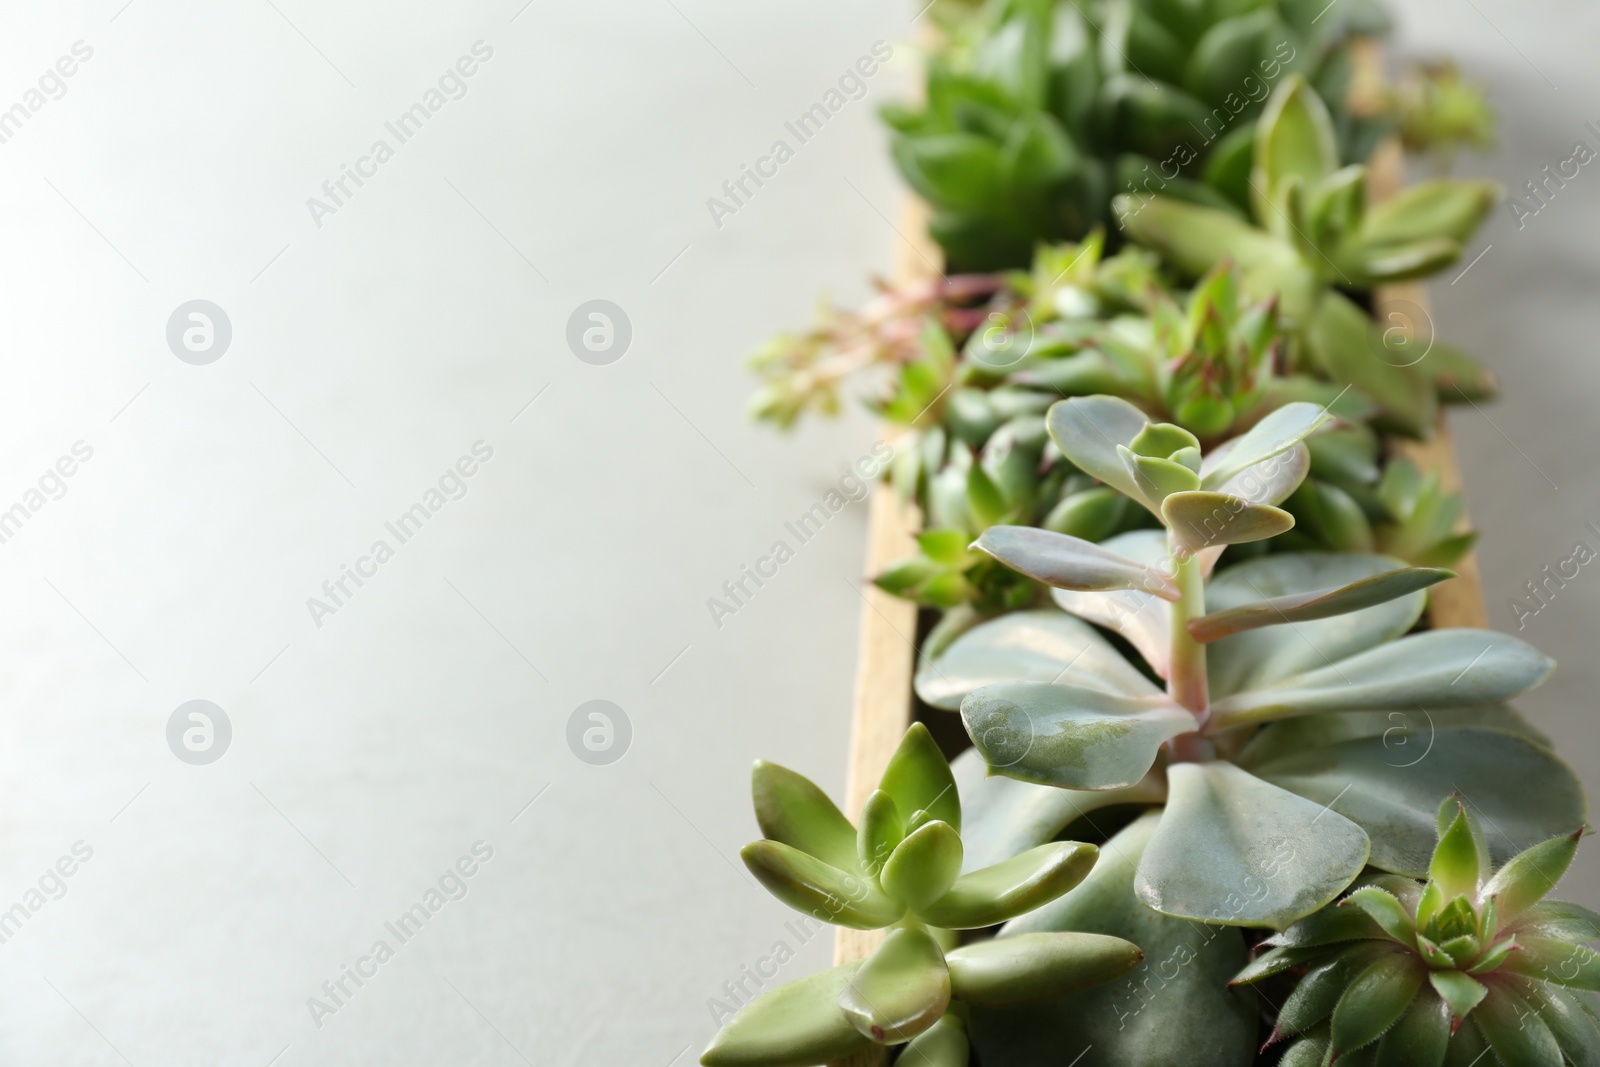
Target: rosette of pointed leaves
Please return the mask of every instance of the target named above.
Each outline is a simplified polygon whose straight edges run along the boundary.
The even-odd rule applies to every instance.
[[[1191,436],[1109,396],[1060,401],[1050,412],[1051,435],[1065,457],[1158,516],[1165,531],[1137,531],[1098,545],[1045,531],[1001,526],[986,531],[975,546],[1051,588],[1062,611],[1020,612],[974,626],[918,671],[917,690],[932,705],[959,710],[977,751],[994,774],[1066,792],[1045,810],[1080,813],[1154,788],[1166,806],[1138,867],[1134,891],[1149,906],[1175,917],[1280,929],[1333,900],[1370,863],[1386,871],[1419,874],[1431,845],[1435,800],[1457,783],[1493,810],[1499,853],[1583,819],[1582,796],[1571,773],[1499,703],[1541,682],[1553,664],[1516,638],[1484,631],[1442,630],[1405,636],[1421,615],[1424,588],[1451,575],[1367,555],[1282,554],[1251,560],[1207,577],[1224,546],[1278,534],[1293,521],[1276,506],[1301,481],[1309,463],[1303,440],[1328,418],[1315,404],[1289,404],[1234,441],[1203,456]],[[1428,758],[1406,768],[1392,714],[1417,714],[1403,725],[1432,730]],[[1080,619],[1114,630],[1139,652],[1142,670]],[[1514,761],[1527,775],[1506,775],[1502,761]],[[1278,738],[1306,737],[1299,747]]]
[[[1067,841],[1045,843],[998,863],[964,873],[960,799],[951,771],[925,727],[915,723],[906,735],[854,826],[810,780],[775,764],[757,762],[752,778],[756,814],[765,838],[742,849],[743,861],[762,884],[783,902],[822,921],[857,929],[892,928],[871,957],[784,986],[752,1001],[722,1028],[701,1058],[708,1067],[794,1067],[826,1063],[872,1045],[898,1045],[915,1039],[936,1066],[965,1064],[966,1041],[959,1015],[949,1016],[952,1005],[1001,1005],[1063,995],[1121,975],[1141,960],[1137,946],[1115,937],[1082,933],[1053,933],[986,941],[959,948],[953,931],[994,926],[1046,903],[1077,885],[1095,864],[1095,846]]]
[[[1162,195],[1121,196],[1115,206],[1120,221],[1130,237],[1158,251],[1173,269],[1197,277],[1228,257],[1240,265],[1246,289],[1258,298],[1276,297],[1286,321],[1303,334],[1307,369],[1328,380],[1348,383],[1378,404],[1386,426],[1421,437],[1430,432],[1436,416],[1436,382],[1453,384],[1466,377],[1480,390],[1487,379],[1464,354],[1437,341],[1420,361],[1403,349],[1413,340],[1403,331],[1383,330],[1335,287],[1362,289],[1385,283],[1424,277],[1458,261],[1464,246],[1499,194],[1494,183],[1451,179],[1418,182],[1382,204],[1367,207],[1365,166],[1340,166],[1332,119],[1322,99],[1304,80],[1291,76],[1275,90],[1254,133],[1247,170],[1241,163],[1230,170],[1241,177],[1231,195],[1249,204],[1254,224],[1234,211]]]
[[[987,24],[960,36],[959,46],[929,57],[921,109],[892,106],[883,115],[896,132],[893,157],[904,178],[933,208],[931,232],[957,270],[985,270],[1025,265],[1038,243],[1080,238],[1108,218],[1108,199],[1121,189],[1158,187],[1207,202],[1224,202],[1200,177],[1210,161],[1245,136],[1272,84],[1291,70],[1307,73],[1334,98],[1342,99],[1350,68],[1345,44],[1353,34],[1384,29],[1382,12],[1362,0],[1347,0],[1330,10],[1312,0],[1265,0],[1259,3],[1173,3],[1168,0],[1093,0],[1075,5],[1043,0],[1014,0],[986,7]]]
[[[1372,876],[1337,904],[1306,918],[1268,941],[1270,948],[1236,976],[1235,984],[1250,984],[1290,970],[1305,972],[1281,1008],[1270,1041],[1301,1034],[1284,1056],[1283,1064],[1366,1063],[1382,1067],[1438,1067],[1445,1063],[1487,1063],[1488,1049],[1503,1067],[1561,1067],[1562,1063],[1585,1064],[1600,1060],[1600,1014],[1590,993],[1600,989],[1600,954],[1582,943],[1600,940],[1600,915],[1577,905],[1544,900],[1572,861],[1582,829],[1538,843],[1494,869],[1482,827],[1463,796],[1446,798],[1437,815],[1438,841],[1424,882],[1388,875]]]

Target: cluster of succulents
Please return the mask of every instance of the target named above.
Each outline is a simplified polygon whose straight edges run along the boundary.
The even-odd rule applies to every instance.
[[[764,839],[743,852],[751,871],[783,902],[840,926],[887,931],[870,956],[765,994],[728,1022],[702,1057],[707,1065],[798,1067],[902,1045],[899,1062],[961,1067],[1111,1067],[1377,1065],[1537,1067],[1600,1063],[1600,914],[1546,898],[1568,866],[1588,817],[1582,786],[1545,737],[1507,703],[1543,682],[1554,663],[1513,636],[1423,623],[1430,592],[1472,548],[1461,497],[1392,448],[1394,435],[1426,439],[1444,402],[1491,396],[1494,380],[1469,357],[1367,295],[1376,286],[1422,278],[1456,263],[1499,191],[1487,183],[1436,178],[1370,204],[1365,161],[1382,133],[1442,157],[1493,132],[1481,95],[1448,67],[1423,68],[1398,85],[1355,84],[1354,49],[1384,18],[1366,3],[1287,0],[943,0],[923,104],[889,111],[896,165],[932,209],[931,232],[959,274],[888,287],[860,314],[827,308],[811,334],[781,336],[758,353],[757,416],[782,426],[838,407],[845,386],[872,377],[868,407],[901,430],[888,480],[921,517],[916,553],[874,578],[881,588],[944,613],[919,641],[914,687],[923,716],[957,715],[969,745],[948,762],[922,725],[913,725],[854,825],[805,778],[758,763],[754,797]]]
[[[905,180],[934,209],[930,231],[956,270],[991,270],[1023,265],[1039,243],[1075,240],[1112,221],[1112,197],[1127,190],[1158,187],[1205,202],[1220,202],[1208,178],[1233,166],[1271,89],[1292,74],[1308,76],[1328,98],[1344,100],[1351,75],[1350,42],[1387,26],[1385,15],[1367,0],[1345,0],[1333,9],[1313,0],[1175,2],[1171,0],[1087,0],[1078,4],[1039,0],[1007,0],[988,5],[930,57],[921,106],[886,108],[885,118],[895,131],[892,155]],[[1350,160],[1363,159],[1383,127],[1381,119],[1341,112]]]

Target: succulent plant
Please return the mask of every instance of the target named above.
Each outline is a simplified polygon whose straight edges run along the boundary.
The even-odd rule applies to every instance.
[[[1340,291],[1423,277],[1457,261],[1466,242],[1500,193],[1491,182],[1441,179],[1417,183],[1377,206],[1366,206],[1366,171],[1361,164],[1340,167],[1333,122],[1325,104],[1305,81],[1290,76],[1275,91],[1256,129],[1248,154],[1229,170],[1231,196],[1250,205],[1254,224],[1233,211],[1161,195],[1120,196],[1114,206],[1123,227],[1135,240],[1160,252],[1173,269],[1195,278],[1227,259],[1240,265],[1245,290],[1259,299],[1275,297],[1287,323],[1303,335],[1305,368],[1328,380],[1350,384],[1379,404],[1382,427],[1425,437],[1436,419],[1436,389],[1477,393],[1493,386],[1465,354],[1431,338],[1422,358],[1405,347],[1418,341],[1409,330],[1381,330],[1358,305]]]
[[[961,803],[950,768],[925,726],[912,725],[853,826],[819,788],[801,775],[771,763],[757,762],[753,775],[754,803],[764,838],[741,850],[745,865],[779,900],[824,922],[862,930],[890,929],[872,956],[778,988],[750,1002],[722,1028],[701,1058],[708,1067],[797,1067],[828,1062],[866,1047],[911,1042],[938,1067],[965,1064],[967,1047],[961,1006],[1012,1004],[1074,992],[1123,974],[1142,959],[1138,947],[1120,938],[1086,933],[1048,933],[988,940],[960,947],[957,931],[995,926],[1046,903],[1077,885],[1096,863],[1096,846],[1068,841],[1048,842],[987,867],[964,864]]]
[[[1600,1011],[1589,993],[1600,988],[1600,954],[1581,943],[1600,940],[1600,915],[1578,905],[1545,900],[1573,858],[1582,829],[1536,844],[1494,869],[1482,826],[1464,796],[1445,799],[1437,815],[1438,840],[1424,882],[1392,875],[1372,875],[1337,904],[1313,914],[1267,940],[1268,949],[1235,977],[1235,984],[1251,984],[1291,971],[1304,973],[1280,1009],[1268,1043],[1300,1034],[1281,1062],[1294,1066],[1358,1061],[1384,1067],[1438,1067],[1445,1063],[1478,1063],[1490,1051],[1504,1067],[1538,1067],[1593,1063],[1600,1057]]]
[[[1426,587],[1451,575],[1364,553],[1282,553],[1251,559],[1210,574],[1224,547],[1282,534],[1295,520],[1277,506],[1302,482],[1311,461],[1304,440],[1330,420],[1324,408],[1303,401],[1280,408],[1243,435],[1206,452],[1185,429],[1155,422],[1119,397],[1093,396],[1059,401],[1048,413],[1049,432],[1062,456],[1156,517],[1163,529],[1134,531],[1097,544],[1035,528],[993,526],[974,545],[1051,589],[1059,610],[1016,611],[966,629],[920,668],[915,685],[924,702],[960,712],[975,749],[955,762],[965,808],[980,825],[986,863],[1031,847],[1104,808],[1161,808],[1141,832],[1126,901],[1178,921],[1282,930],[1332,901],[1368,868],[1415,877],[1426,870],[1439,798],[1459,786],[1493,819],[1487,845],[1498,859],[1585,819],[1581,788],[1543,740],[1502,703],[1544,679],[1551,661],[1508,635],[1472,630],[1411,631],[1423,608]],[[1110,993],[1021,1012],[1077,1028]],[[1025,1039],[974,1012],[974,1034],[1009,1032],[1002,1045]],[[1131,661],[1087,623],[1113,631],[1139,654]],[[1232,936],[1214,950],[1223,959],[1243,952],[1243,942]],[[1204,968],[1172,978],[1191,993]]]
[[[987,6],[976,23],[955,34],[952,45],[930,56],[922,107],[890,106],[883,115],[897,133],[891,150],[902,175],[935,211],[930,229],[956,270],[988,270],[1025,265],[1038,243],[1077,239],[1109,221],[1108,202],[1119,190],[1156,187],[1205,202],[1222,202],[1200,176],[1244,138],[1272,85],[1290,72],[1306,73],[1333,98],[1342,99],[1350,72],[1347,44],[1355,35],[1385,30],[1388,21],[1376,7],[1361,0],[1347,0],[1331,10],[1313,0],[1175,3],[1170,0],[1089,0],[1076,4],[1039,0],[1011,0]],[[1344,115],[1350,145],[1369,146],[1374,138],[1358,135],[1362,119]]]
[[[1399,132],[1408,150],[1433,154],[1448,163],[1462,146],[1485,151],[1493,146],[1495,137],[1494,115],[1481,88],[1466,81],[1452,61],[1415,64],[1389,93],[1389,106],[1397,117]]]

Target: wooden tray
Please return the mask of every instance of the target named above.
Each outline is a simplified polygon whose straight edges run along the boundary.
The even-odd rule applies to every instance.
[[[861,621],[845,811],[854,821],[911,721],[918,608],[867,584]],[[894,562],[914,553],[919,517],[913,507],[901,507],[892,488],[879,483],[870,501],[865,573],[875,576]],[[1453,567],[1459,577],[1431,588],[1428,618],[1433,628],[1488,627],[1477,559],[1470,553]],[[927,235],[927,212],[924,203],[911,198],[903,206],[895,274],[897,281],[908,282],[932,276],[943,255]],[[1430,441],[1392,440],[1393,451],[1412,460],[1424,473],[1437,471],[1445,490],[1462,490],[1461,471],[1444,411]],[[1405,182],[1403,151],[1397,140],[1382,144],[1369,161],[1368,198],[1377,202],[1393,195]],[[1386,307],[1429,308],[1427,293],[1421,282],[1381,287],[1374,294],[1376,317],[1384,322]],[[866,958],[882,939],[884,932],[840,929],[836,932],[835,964]],[[885,1062],[886,1050],[872,1047],[842,1062],[841,1067],[878,1067]],[[1382,59],[1376,45],[1362,49],[1356,62],[1370,73]],[[1461,530],[1469,525],[1464,515]]]

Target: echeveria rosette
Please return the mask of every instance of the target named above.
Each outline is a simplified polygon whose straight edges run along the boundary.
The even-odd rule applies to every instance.
[[[825,794],[805,777],[774,764],[758,761],[753,772],[753,797],[764,839],[745,847],[740,854],[755,877],[782,902],[825,922],[862,930],[889,929],[872,956],[780,987],[749,1003],[723,1027],[701,1058],[708,1067],[801,1067],[829,1062],[870,1046],[913,1043],[934,1067],[963,1067],[966,1061],[965,1012],[969,1006],[1020,1003],[1077,991],[1128,972],[1142,958],[1137,946],[1119,938],[1089,933],[1050,932],[982,941],[961,948],[954,931],[995,926],[1054,899],[1078,884],[1095,864],[1097,848],[1068,840],[1045,843],[964,874],[960,798],[951,770],[924,726],[915,723],[906,734],[854,827]]]
[[[1572,861],[1582,829],[1538,843],[1494,869],[1482,828],[1467,797],[1446,798],[1437,815],[1438,840],[1424,882],[1385,874],[1371,877],[1337,904],[1311,915],[1265,943],[1270,948],[1235,977],[1235,984],[1248,984],[1291,971],[1303,974],[1283,1005],[1268,1043],[1299,1034],[1281,1062],[1292,1065],[1358,1062],[1384,1067],[1436,1067],[1448,1063],[1497,1062],[1505,1067],[1553,1067],[1600,1062],[1600,1015],[1591,993],[1600,989],[1600,954],[1582,943],[1600,940],[1600,915],[1578,905],[1544,900]]]
[[[994,527],[976,545],[1052,589],[1061,608],[1126,637],[1145,662],[1141,671],[1084,621],[1054,610],[1020,612],[970,628],[918,673],[922,699],[960,713],[990,773],[1016,780],[1007,805],[1026,791],[1035,820],[1005,838],[1018,848],[1103,805],[1164,800],[1165,809],[1139,864],[1134,890],[1145,903],[1174,917],[1280,929],[1333,900],[1370,864],[1396,873],[1419,874],[1431,844],[1436,800],[1457,785],[1482,798],[1498,829],[1491,842],[1500,856],[1584,818],[1583,798],[1571,773],[1499,703],[1541,682],[1553,664],[1516,638],[1485,631],[1443,630],[1407,635],[1421,615],[1425,588],[1451,574],[1370,555],[1298,553],[1265,556],[1208,575],[1225,545],[1280,532],[1290,519],[1275,507],[1304,477],[1308,463],[1303,440],[1327,421],[1316,404],[1286,405],[1240,438],[1203,456],[1184,430],[1157,424],[1115,397],[1060,401],[1048,416],[1054,443],[1068,459],[1160,517],[1167,529],[1130,532],[1098,546],[1036,529]],[[1069,791],[1070,800],[1035,800],[1039,786]],[[1430,736],[1402,750],[1425,726]]]
[[[1254,224],[1232,211],[1159,195],[1121,196],[1115,207],[1128,236],[1158,251],[1177,272],[1196,278],[1229,258],[1241,267],[1246,289],[1258,298],[1275,297],[1288,324],[1303,336],[1302,369],[1328,380],[1349,384],[1377,403],[1385,426],[1421,437],[1430,433],[1436,417],[1436,390],[1448,399],[1485,394],[1493,383],[1465,354],[1431,338],[1426,355],[1419,360],[1402,349],[1422,342],[1409,332],[1383,329],[1339,289],[1368,289],[1378,285],[1424,277],[1453,264],[1500,193],[1493,183],[1450,178],[1419,182],[1379,205],[1367,206],[1365,166],[1340,166],[1332,120],[1324,102],[1304,80],[1291,77],[1277,87],[1256,129],[1246,180]]]

